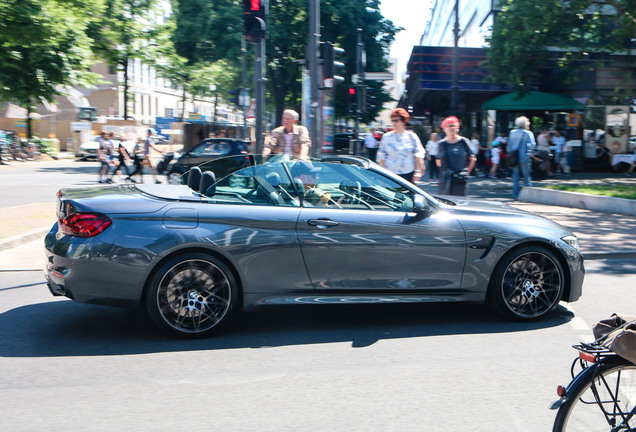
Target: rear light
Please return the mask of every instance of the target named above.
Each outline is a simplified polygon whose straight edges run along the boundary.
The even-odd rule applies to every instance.
[[[590,363],[594,363],[596,359],[595,355],[594,354],[586,353],[588,352],[579,351],[579,358]]]
[[[62,233],[69,235],[80,237],[92,237],[97,235],[104,231],[112,224],[112,220],[106,215],[99,213],[74,213],[63,219],[58,219],[58,224]]]
[[[566,388],[561,385],[560,384],[557,388],[557,395],[560,397],[564,397],[566,393]]]

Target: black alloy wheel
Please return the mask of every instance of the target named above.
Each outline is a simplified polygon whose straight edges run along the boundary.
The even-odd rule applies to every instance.
[[[201,253],[190,253],[175,257],[164,264],[153,277],[146,295],[146,302],[149,314],[158,327],[171,334],[183,337],[196,337],[205,336],[215,331],[229,320],[237,309],[238,290],[232,274],[222,262],[211,256]]]
[[[508,255],[499,263],[491,279],[489,290],[489,302],[496,312],[505,317],[520,321],[531,321],[541,319],[556,308],[563,294],[565,281],[564,272],[560,262],[552,252],[542,246],[525,246]]]

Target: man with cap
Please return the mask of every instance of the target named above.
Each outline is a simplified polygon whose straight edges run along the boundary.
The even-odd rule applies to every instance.
[[[298,179],[302,183],[304,191],[303,201],[304,201],[317,207],[326,207],[333,203],[330,193],[315,187],[318,179],[318,174],[321,170],[321,167],[314,166],[309,160],[302,160],[296,162],[290,169],[291,174],[295,181],[295,185],[299,183],[295,180]]]

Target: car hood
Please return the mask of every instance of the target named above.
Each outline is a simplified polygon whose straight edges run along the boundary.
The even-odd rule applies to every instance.
[[[145,185],[121,185],[105,187],[61,189],[61,200],[68,202],[79,212],[84,211],[97,212],[107,214],[125,214],[152,213],[158,211],[173,201],[200,201],[199,197],[193,194],[191,189],[186,186],[178,185]]]
[[[529,226],[538,226],[551,228],[570,232],[570,230],[555,222],[545,217],[525,210],[519,209],[498,201],[470,199],[462,197],[450,196],[436,196],[441,205],[441,209],[450,211],[456,215],[458,219],[502,219],[502,223],[514,223]]]

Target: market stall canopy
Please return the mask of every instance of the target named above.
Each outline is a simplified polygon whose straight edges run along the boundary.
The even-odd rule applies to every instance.
[[[505,94],[497,97],[483,104],[481,109],[488,110],[507,110],[511,111],[532,110],[542,110],[551,111],[564,110],[568,111],[575,110],[582,110],[586,107],[579,102],[566,96],[550,93],[533,91],[525,93],[514,92]]]

